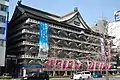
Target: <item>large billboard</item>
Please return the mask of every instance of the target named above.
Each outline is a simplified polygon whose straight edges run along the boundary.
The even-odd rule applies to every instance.
[[[45,22],[40,22],[40,32],[39,45],[39,52],[38,57],[47,57],[48,53],[49,46],[48,45],[48,30],[49,24]]]
[[[115,12],[115,21],[120,21],[120,9],[119,11]]]

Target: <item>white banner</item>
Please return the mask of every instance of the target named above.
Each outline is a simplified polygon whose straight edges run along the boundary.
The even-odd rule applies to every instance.
[[[105,50],[104,43],[104,39],[102,38],[100,38],[101,46],[101,53],[99,54],[104,55],[105,55]]]

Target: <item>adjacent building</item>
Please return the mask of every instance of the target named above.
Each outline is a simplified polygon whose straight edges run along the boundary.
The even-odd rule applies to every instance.
[[[4,66],[5,64],[5,60],[6,46],[6,25],[7,27],[6,22],[6,18],[9,17],[5,14],[9,14],[7,12],[7,10],[9,6],[9,0],[0,0],[0,66]]]
[[[102,20],[98,20],[98,21],[95,25],[91,27],[93,31],[94,30],[96,32],[98,32],[102,34],[107,34],[108,30],[107,25],[108,27],[108,21],[104,19],[100,19]]]
[[[102,38],[102,34],[95,32],[89,27],[81,16],[77,8],[74,9],[74,11],[64,16],[59,16],[46,12],[32,8],[28,6],[26,6],[20,3],[19,2],[15,9],[13,16],[10,22],[9,23],[8,30],[7,49],[7,54],[8,58],[7,63],[7,71],[12,74],[12,72],[13,72],[19,75],[23,75],[27,73],[25,72],[30,72],[34,68],[41,68],[43,64],[45,66],[49,59],[53,59],[55,61],[56,57],[57,58],[57,62],[53,62],[50,65],[51,68],[47,68],[44,70],[51,72],[52,74],[54,70],[56,74],[56,72],[60,71],[62,73],[66,70],[62,69],[56,68],[57,66],[53,69],[53,65],[59,64],[63,60],[64,60],[66,64],[68,60],[69,61],[73,63],[72,61],[74,60],[74,63],[78,64],[79,61],[86,63],[81,67],[82,70],[86,70],[88,68],[84,66],[86,66],[88,61],[95,60],[99,62],[100,57],[99,56],[101,53],[101,45],[100,39]],[[69,72],[78,70],[74,66],[74,70],[73,68],[68,68],[66,71]]]
[[[112,47],[112,51],[116,57],[117,62],[117,66],[119,73],[120,71],[120,34],[119,36],[120,32],[120,21],[117,21],[109,23],[109,29],[108,27],[109,35],[114,36],[115,36],[115,39],[113,41],[114,46]]]

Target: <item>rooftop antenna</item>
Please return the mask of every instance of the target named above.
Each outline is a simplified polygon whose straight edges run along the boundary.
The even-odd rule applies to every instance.
[[[23,0],[18,0],[17,4],[20,5],[22,1]]]

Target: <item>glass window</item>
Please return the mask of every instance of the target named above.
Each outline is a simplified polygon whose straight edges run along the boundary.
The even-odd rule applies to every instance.
[[[4,40],[2,39],[0,39],[0,46],[4,46]]]
[[[5,28],[4,27],[0,27],[0,34],[4,34],[5,32]]]
[[[0,16],[0,22],[6,23],[5,22],[6,17],[1,15]]]
[[[8,2],[10,1],[8,0],[3,0]]]
[[[90,74],[90,72],[85,72],[85,74]]]
[[[0,5],[0,9],[1,11],[5,11],[6,13],[6,9],[8,8],[8,6],[1,4]]]

